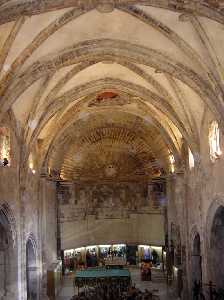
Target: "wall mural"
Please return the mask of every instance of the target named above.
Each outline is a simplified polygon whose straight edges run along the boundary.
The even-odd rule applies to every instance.
[[[131,214],[140,214],[159,213],[165,204],[165,184],[155,184],[151,185],[136,183],[112,183],[110,184],[76,184],[68,186],[59,185],[57,194],[60,205],[60,216],[61,222],[70,221],[82,220],[92,215],[97,219],[129,218]]]

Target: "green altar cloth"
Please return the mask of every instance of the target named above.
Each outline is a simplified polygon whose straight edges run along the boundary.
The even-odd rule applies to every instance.
[[[99,278],[118,277],[130,277],[130,273],[128,270],[120,269],[94,269],[92,270],[85,270],[77,271],[75,275],[76,280],[77,279],[80,278],[84,279],[91,278]]]
[[[123,284],[127,284],[130,283],[130,272],[126,269],[113,269],[98,268],[94,269],[90,269],[77,271],[75,275],[74,282],[74,286],[82,287],[83,286],[94,286],[100,283],[104,282],[117,281],[120,285],[123,281]]]

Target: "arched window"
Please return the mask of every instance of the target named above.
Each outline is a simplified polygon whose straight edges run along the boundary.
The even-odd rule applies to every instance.
[[[33,153],[30,153],[28,162],[30,170],[31,170],[34,175],[36,173],[35,168],[35,161]]]
[[[0,127],[0,157],[1,165],[9,165],[10,163],[10,129],[6,127]]]
[[[220,147],[220,133],[219,126],[217,121],[213,121],[210,126],[209,131],[209,139],[210,153],[210,157],[212,161],[215,161],[222,153]]]
[[[173,173],[175,172],[175,160],[174,155],[170,152],[169,153],[170,168],[172,174]]]
[[[190,170],[194,168],[194,163],[195,165],[194,158],[193,153],[192,153],[190,148],[189,147],[188,152],[189,164],[189,168]]]

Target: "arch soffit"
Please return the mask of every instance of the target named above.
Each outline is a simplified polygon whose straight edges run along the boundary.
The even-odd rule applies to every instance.
[[[207,245],[210,250],[211,232],[213,224],[214,218],[218,209],[221,207],[223,207],[224,209],[224,195],[216,195],[214,198],[214,199],[208,209],[206,221],[206,225],[205,230],[206,230],[205,235],[207,237],[206,240]]]
[[[27,234],[26,243],[27,246],[29,242],[31,244],[35,255],[37,255],[37,242],[35,237],[33,233],[31,232]]]
[[[45,112],[45,109],[47,109],[54,103],[58,93],[67,82],[74,76],[79,72],[83,70],[92,65],[96,64],[102,60],[98,61],[88,62],[84,62],[83,64],[76,66],[57,83],[54,87],[49,93],[45,99],[45,103],[39,108],[39,112]],[[170,101],[171,97],[172,98],[168,91],[157,81],[151,76],[135,65],[130,63],[130,62],[124,60],[120,61],[121,60],[116,60],[116,62],[132,71],[133,72],[140,76],[153,86],[163,97]],[[43,114],[42,113],[41,119],[43,118]],[[65,107],[64,112],[66,109]],[[63,110],[62,113],[63,115]]]
[[[4,90],[4,88],[10,81],[14,75],[37,48],[41,46],[48,38],[60,29],[65,25],[70,22],[94,8],[90,6],[89,8],[81,6],[83,7],[73,9],[66,12],[61,16],[57,18],[40,32],[34,39],[22,52],[15,60],[12,64],[10,69],[3,78],[2,83],[4,83],[1,88]],[[205,67],[205,74],[207,74],[206,65],[202,62],[200,57],[194,49],[177,34],[169,28],[160,22],[159,22],[147,13],[134,6],[119,5],[117,8],[136,18],[150,26],[151,26],[170,40],[181,50],[188,56],[197,63],[198,63],[203,70]]]
[[[135,6],[128,6],[122,5],[118,7],[122,11],[134,17],[152,27],[166,37],[176,45],[186,56],[190,58],[203,70],[204,70],[206,77],[208,73],[213,73],[207,66],[203,61],[203,60],[197,52],[183,39],[175,32],[160,21],[154,18],[148,13],[144,12],[145,11]],[[191,14],[187,15],[186,21],[190,22],[191,18]],[[214,76],[213,80],[216,81]],[[181,21],[181,18],[178,19]]]
[[[56,146],[59,142],[62,135],[63,136],[66,131],[66,130],[70,130],[74,123],[81,119],[80,115],[78,114],[77,114],[73,116],[75,117],[69,119],[67,123],[65,123],[63,127],[59,130],[55,130],[55,134],[50,141],[49,145],[46,148],[45,154],[43,156],[43,165],[47,165],[52,152],[55,148],[56,150]],[[169,149],[171,150],[174,155],[176,161],[178,162],[180,159],[180,154],[174,143],[174,142],[166,130],[156,118],[152,115],[150,115],[152,122],[146,119],[143,120],[150,126],[154,126],[158,131],[163,139],[165,144],[167,144]],[[126,109],[122,111],[129,114],[132,114],[141,118],[142,118],[142,115],[138,113],[140,112],[135,111],[131,111],[126,108]],[[94,115],[95,111],[90,111],[89,114],[91,117],[91,114]],[[71,111],[73,108],[72,106]]]
[[[17,243],[17,225],[15,217],[12,209],[8,203],[6,202],[4,202],[0,204],[0,211],[2,211],[8,223],[9,228],[12,235],[13,245],[14,249],[16,247]]]
[[[78,115],[68,121],[70,122],[60,131],[54,131],[58,132],[57,136],[53,139],[49,147],[49,151],[47,157],[47,162],[52,157],[52,153],[57,153],[57,151],[60,151],[61,145],[68,150],[67,153],[68,153],[70,148],[74,145],[77,137],[75,135],[74,128],[75,124],[82,120],[82,116]],[[163,131],[159,123],[152,122],[148,121],[144,119],[144,124],[146,132],[149,131],[149,138],[145,139],[144,136],[137,136],[142,142],[146,148],[150,149],[150,151],[155,158],[158,157],[154,154],[157,152],[156,146],[152,143],[149,142],[154,139],[150,135],[150,131],[153,129],[147,130],[147,126],[154,127],[160,135],[164,145],[167,149],[167,159],[168,157],[168,149],[170,149],[174,155],[177,162],[179,158],[179,153],[176,149],[168,134]],[[141,116],[135,112],[126,109],[121,111],[129,116],[137,117],[143,120]],[[97,113],[102,113],[108,112],[105,110],[100,110],[96,111],[88,111],[88,118],[95,117]],[[87,144],[83,145],[84,147],[88,147],[88,141]],[[167,165],[164,160],[162,165]],[[116,108],[117,112],[120,112],[119,108]],[[119,127],[118,123],[118,127],[122,128],[122,123]],[[98,126],[92,130],[97,130]],[[132,147],[136,146],[134,143]]]
[[[152,27],[163,35],[171,41],[184,53],[198,64],[203,71],[204,68],[204,74],[213,73],[204,63],[201,58],[195,50],[184,40],[175,32],[160,21],[157,20],[150,15],[139,8],[135,6],[128,5],[124,5],[120,4],[116,8],[134,17]],[[65,25],[70,22],[93,9],[92,7],[87,8],[79,7],[81,8],[76,8],[69,11],[60,16],[41,31],[35,38],[22,52],[15,60],[12,65],[10,70],[4,77],[3,81],[6,80],[6,83],[20,68],[24,63],[32,54],[35,50],[39,47],[52,35],[60,29]],[[207,78],[211,79],[211,75]]]
[[[37,80],[44,76],[51,74],[63,67],[85,61],[94,60],[112,60],[114,61],[124,59],[133,63],[142,64],[148,66],[165,73],[168,73],[189,86],[204,100],[213,112],[220,117],[223,110],[218,98],[209,82],[187,67],[158,51],[157,51],[123,41],[104,39],[102,40],[86,41],[75,45],[73,48],[68,48],[64,51],[53,58],[40,60],[29,67],[28,67],[26,71],[17,77],[2,98],[2,112],[7,111],[9,108],[23,92]]]
[[[82,0],[73,2],[73,1],[56,0],[54,1],[35,0],[29,3],[25,2],[19,5],[11,5],[0,8],[0,16],[1,24],[15,20],[18,16],[25,15],[29,16],[42,13],[64,8],[75,7],[75,9],[82,8],[86,10],[95,8],[101,3],[99,0],[95,1],[90,1]],[[121,5],[129,4],[136,5],[143,5],[157,7],[169,10],[183,13],[192,14],[192,12],[196,15],[207,17],[212,19],[223,24],[224,22],[223,18],[223,14],[215,7],[208,3],[206,5],[203,3],[191,1],[191,5],[174,1],[173,1],[171,5],[170,1],[163,1],[158,3],[153,0],[133,0],[129,1],[125,0],[114,0],[109,3],[114,7],[118,7]]]
[[[194,241],[197,235],[200,237],[200,243],[201,241],[201,235],[199,229],[198,231],[198,227],[195,223],[195,226],[194,224],[190,232],[191,249],[191,253],[193,253]]]
[[[141,118],[145,116],[144,120],[149,123],[150,127],[152,124],[155,126],[162,136],[166,144],[167,144],[174,154],[177,162],[179,159],[179,152],[174,143],[175,137],[171,138],[170,134],[164,126],[155,115],[155,112],[153,111],[150,112],[150,107],[147,107],[147,108],[149,115],[149,119],[148,121],[146,116],[147,116],[146,111],[145,111],[143,115],[139,112],[134,112],[131,110],[126,108],[125,112],[134,114],[133,113]],[[49,149],[53,149],[55,144],[59,141],[60,136],[62,136],[65,132],[75,121],[79,116],[79,114],[76,115],[77,109],[74,109],[75,105],[77,105],[77,103],[76,103],[69,109],[72,113],[69,118],[67,122],[62,122],[62,127],[58,126],[56,130],[54,130],[55,134],[54,136],[54,132],[47,140],[50,141],[48,146],[46,147],[50,146],[46,153],[50,154],[51,150]],[[93,98],[96,93],[90,96]],[[99,91],[102,91],[102,88],[100,87]],[[38,136],[39,132],[37,132],[36,136]],[[114,84],[112,86],[114,89]],[[80,108],[79,106],[79,110],[81,110]],[[88,100],[88,95],[87,98]]]
[[[42,116],[35,133],[34,132],[33,136],[38,134],[41,130],[54,115],[61,110],[65,110],[71,102],[78,101],[82,97],[87,97],[90,93],[93,94],[103,90],[104,89],[115,89],[122,92],[130,94],[141,99],[146,103],[152,101],[156,108],[168,117],[186,139],[191,144],[193,149],[197,146],[196,145],[187,132],[182,123],[179,119],[176,113],[166,100],[141,86],[133,84],[129,82],[110,78],[106,78],[90,82],[86,84],[77,87],[67,92],[63,95],[55,99],[55,103],[48,108]],[[150,115],[156,114],[154,110]]]
[[[60,80],[58,82],[46,97],[46,104],[44,104],[40,110],[45,110],[43,109],[52,103],[53,103],[57,95],[60,91],[69,81],[70,80],[81,71],[85,70],[89,67],[97,64],[98,63],[103,61],[102,58],[98,60],[84,62],[77,65]],[[120,58],[114,59],[112,57],[112,62],[120,65],[127,68],[128,69],[134,73],[139,76],[154,87],[156,91],[163,95],[163,97],[167,99],[168,100],[172,99],[172,97],[166,88],[162,85],[155,79],[141,68],[125,59],[118,59]]]
[[[48,37],[55,33],[58,30],[68,23],[72,21],[80,16],[85,13],[95,8],[90,5],[88,7],[81,5],[81,7],[70,10],[66,12],[61,16],[60,16],[41,31],[29,45],[22,52],[16,59],[13,63],[9,72],[5,75],[6,83],[8,79],[9,80],[11,75],[16,73],[30,55],[42,44],[46,41]],[[200,57],[194,49],[177,34],[165,25],[155,19],[147,13],[143,11],[139,8],[134,6],[126,5],[124,0],[124,3],[119,2],[118,6],[116,2],[116,8],[119,9],[151,26],[169,39],[189,57],[197,63],[199,63],[200,67],[206,69],[206,65],[202,62]],[[209,77],[211,80],[211,69],[210,72],[205,70],[204,74],[210,73]],[[2,84],[2,87],[7,86],[7,84]],[[153,5],[153,3],[147,3],[147,5]]]

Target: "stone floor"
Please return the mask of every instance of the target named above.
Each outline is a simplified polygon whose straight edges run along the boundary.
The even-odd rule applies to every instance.
[[[140,272],[139,268],[130,268],[132,283],[138,288],[142,290],[146,289],[146,288],[150,290],[158,290],[157,294],[159,295],[161,300],[174,300],[178,299],[174,297],[173,294],[172,290],[168,289],[167,287],[165,278],[163,274],[160,270],[153,270],[152,275],[152,280],[151,282],[147,281],[141,281],[140,276]],[[71,274],[64,277],[63,285],[58,297],[57,296],[57,300],[70,300],[71,298],[74,294],[73,279],[74,276],[75,275]]]

